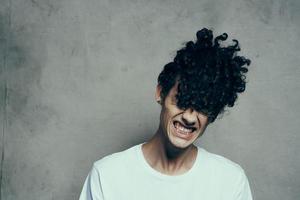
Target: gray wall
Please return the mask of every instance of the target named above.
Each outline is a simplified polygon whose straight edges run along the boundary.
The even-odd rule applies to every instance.
[[[159,106],[154,100],[154,91],[157,77],[163,65],[170,61],[185,41],[195,38],[196,31],[203,27],[213,28],[216,34],[227,32],[231,39],[236,38],[241,42],[242,54],[252,59],[246,92],[240,96],[236,106],[224,114],[222,118],[209,127],[203,137],[197,142],[209,151],[223,155],[240,164],[246,170],[255,199],[272,200],[292,200],[300,199],[300,161],[299,156],[300,138],[298,132],[300,113],[299,55],[300,35],[300,4],[298,0],[229,0],[225,1],[209,0],[155,0],[149,1],[123,0],[0,0],[0,31],[1,121],[0,125],[1,173],[1,200],[19,200],[78,199],[85,178],[93,162],[108,154],[125,149],[150,138],[158,126]]]

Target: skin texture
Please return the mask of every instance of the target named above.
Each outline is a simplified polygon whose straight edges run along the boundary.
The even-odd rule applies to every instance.
[[[164,99],[161,99],[161,86],[157,86],[155,95],[156,99],[160,103],[162,107],[160,115],[160,122],[159,127],[155,134],[149,141],[142,145],[142,150],[145,158],[152,168],[162,173],[170,175],[179,175],[188,171],[193,165],[196,159],[197,153],[197,149],[193,143],[198,138],[203,134],[208,124],[208,117],[205,115],[190,108],[183,110],[178,108],[176,104],[176,96],[178,83],[177,81],[168,94]],[[183,138],[179,136],[172,122],[177,121],[185,126],[194,128],[194,130],[188,138]]]

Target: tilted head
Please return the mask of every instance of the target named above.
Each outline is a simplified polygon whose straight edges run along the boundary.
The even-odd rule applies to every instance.
[[[190,108],[207,116],[209,124],[213,122],[219,114],[223,112],[226,106],[232,107],[238,96],[238,93],[242,93],[245,89],[245,75],[248,70],[245,66],[250,64],[250,60],[236,54],[240,49],[239,44],[237,40],[233,40],[233,44],[228,46],[224,46],[220,43],[228,38],[226,32],[221,35],[214,38],[212,31],[204,28],[196,33],[197,39],[195,42],[191,41],[187,42],[184,48],[177,51],[177,53],[173,61],[165,65],[163,70],[159,75],[158,80],[158,84],[161,88],[160,95],[163,101],[165,100],[173,86],[178,82],[176,97],[176,104],[180,109],[185,110]]]

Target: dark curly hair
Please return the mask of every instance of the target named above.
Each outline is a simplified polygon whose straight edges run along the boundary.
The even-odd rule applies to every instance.
[[[220,42],[226,40],[228,36],[225,32],[214,39],[212,31],[204,28],[196,33],[197,38],[196,42],[191,41],[187,42],[183,48],[177,51],[177,53],[173,61],[165,65],[163,70],[158,77],[158,83],[162,88],[161,95],[163,99],[167,96],[170,90],[178,80],[178,88],[176,97],[177,101],[177,106],[182,109],[192,108],[208,116],[209,123],[213,122],[220,113],[224,112],[225,106],[232,107],[237,98],[237,93],[242,93],[245,89],[246,82],[245,81],[246,77],[245,76],[248,70],[244,65],[250,65],[250,60],[242,56],[238,56],[236,55],[240,48],[237,40],[233,40],[234,44],[226,47],[221,46]]]

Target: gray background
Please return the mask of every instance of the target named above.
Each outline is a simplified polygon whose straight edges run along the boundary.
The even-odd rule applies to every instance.
[[[1,156],[1,200],[19,200],[78,199],[84,181],[94,161],[108,154],[120,151],[150,138],[157,128],[160,108],[154,99],[154,91],[157,77],[163,66],[173,58],[177,49],[182,47],[184,42],[195,38],[195,32],[203,27],[212,28],[217,35],[227,31],[231,40],[237,38],[241,43],[242,54],[252,59],[246,92],[240,96],[235,107],[224,114],[222,118],[209,127],[204,136],[196,142],[212,152],[220,154],[240,164],[246,170],[253,193],[254,199],[273,200],[300,200],[300,161],[299,150],[300,138],[298,132],[300,113],[299,55],[300,35],[300,4],[298,0],[228,0],[224,1],[210,0],[146,0],[140,1],[134,0],[0,0],[0,55],[1,97],[0,142]]]

